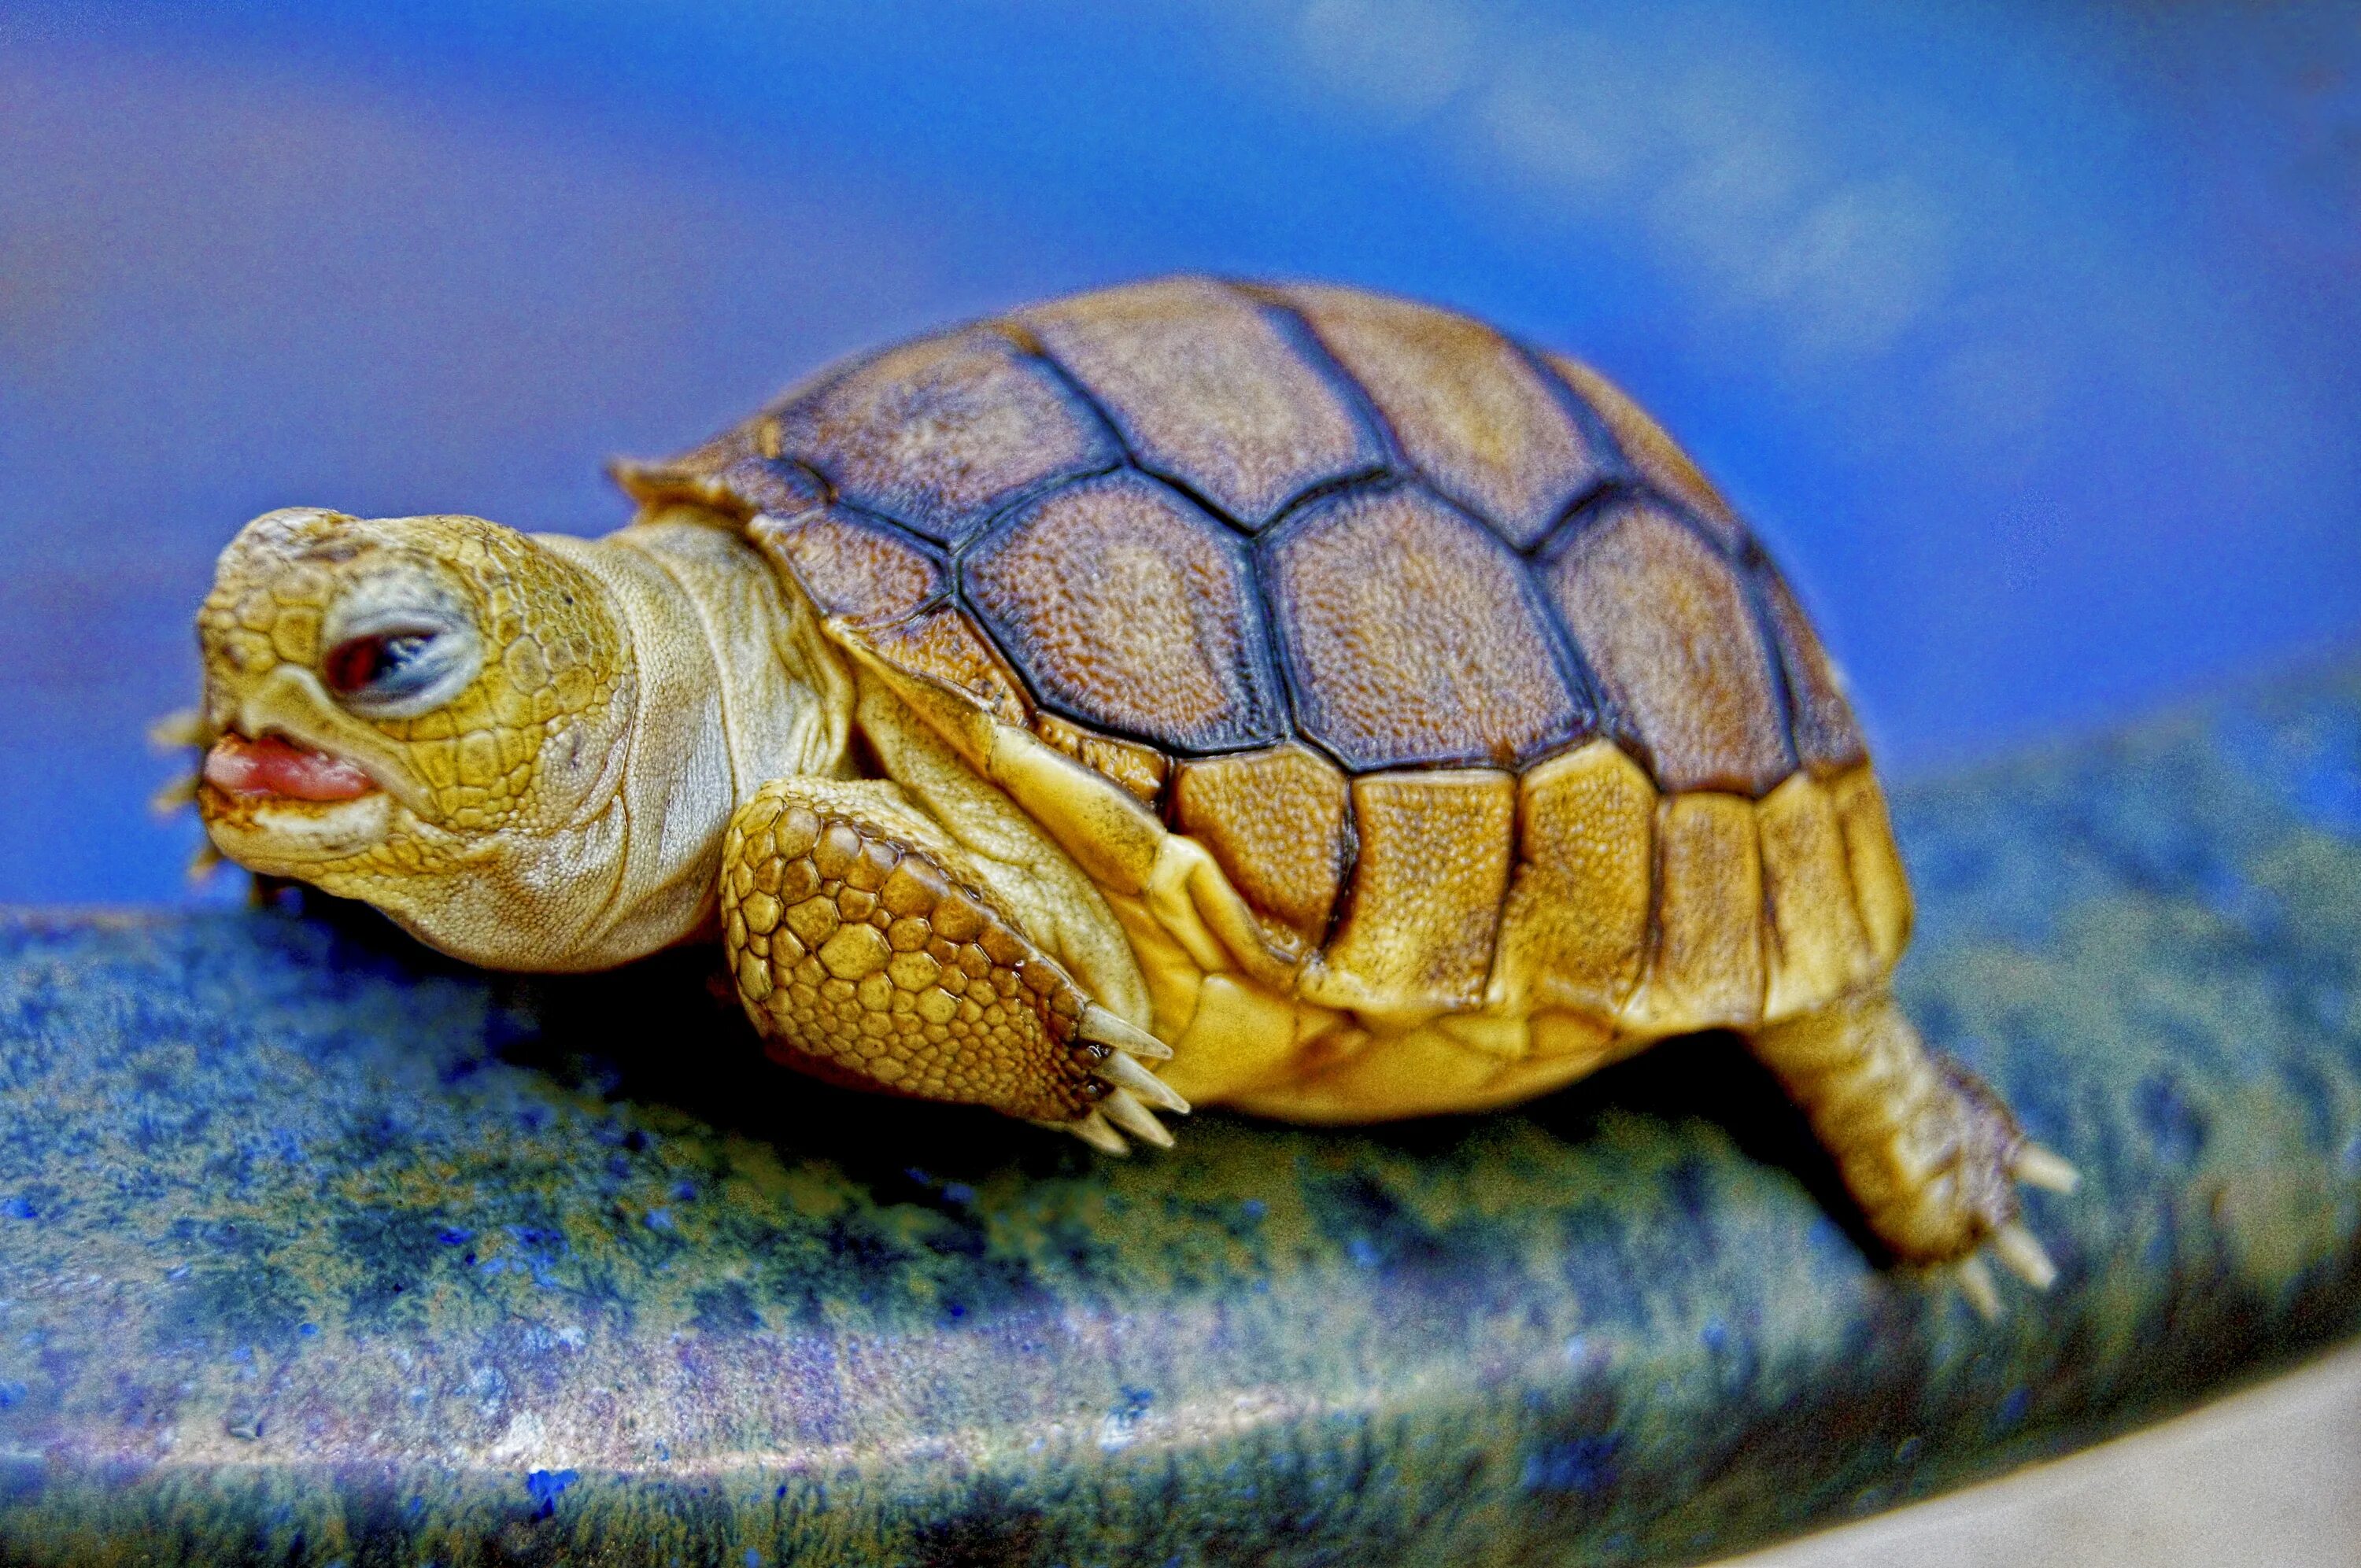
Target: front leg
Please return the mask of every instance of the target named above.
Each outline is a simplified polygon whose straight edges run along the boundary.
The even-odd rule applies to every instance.
[[[725,843],[720,897],[727,951],[742,1003],[775,1059],[818,1075],[919,1098],[973,1103],[1071,1132],[1109,1153],[1125,1152],[1120,1128],[1159,1146],[1172,1140],[1148,1105],[1185,1113],[1188,1103],[1134,1058],[1170,1057],[1170,1049],[1090,999],[990,896],[966,854],[892,783],[790,777],[769,782],[733,817]]]

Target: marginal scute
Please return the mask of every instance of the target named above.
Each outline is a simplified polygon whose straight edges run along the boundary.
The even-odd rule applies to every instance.
[[[1836,806],[1828,791],[1807,773],[1798,773],[1756,804],[1770,937],[1764,1017],[1771,1022],[1818,1008],[1877,977],[1880,967],[1861,921]]]
[[[1508,880],[1515,828],[1516,782],[1510,774],[1486,769],[1367,775],[1353,780],[1352,791],[1358,845],[1346,914],[1326,954],[1307,967],[1301,992],[1320,1004],[1409,1018],[1476,1006],[1481,1000]]]
[[[1543,616],[1521,560],[1484,526],[1414,485],[1349,489],[1309,505],[1267,543],[1266,581],[1295,691],[1298,720],[1303,731],[1356,771],[1413,764],[1489,762],[1509,767],[1589,731],[1591,721],[1562,674]]]
[[[1034,716],[1033,733],[1051,747],[1113,780],[1141,800],[1152,804],[1160,796],[1170,763],[1162,753],[1148,746],[1099,733],[1044,711]]]
[[[732,516],[750,516],[760,512],[787,518],[826,502],[825,488],[797,464],[779,459],[768,437],[774,432],[767,418],[757,418],[673,460],[651,463],[621,460],[609,465],[609,474],[631,499],[648,506],[690,501]]]
[[[1913,901],[1904,866],[1893,837],[1887,807],[1872,768],[1864,763],[1828,781],[1828,790],[1841,828],[1849,869],[1866,935],[1881,963],[1889,968],[1899,959],[1908,940],[1913,918]]]
[[[1678,444],[1627,394],[1591,367],[1564,356],[1547,355],[1544,359],[1602,419],[1634,467],[1654,488],[1688,508],[1729,551],[1742,547],[1747,532],[1728,504]]]
[[[1770,613],[1771,627],[1786,679],[1792,730],[1802,764],[1823,776],[1865,762],[1868,751],[1837,671],[1784,577],[1766,560],[1758,567]]]
[[[1105,408],[1143,467],[1179,479],[1248,530],[1263,527],[1290,499],[1313,486],[1378,466],[1384,454],[1337,389],[1312,365],[1269,310],[1246,295],[1211,280],[1183,276],[1066,299],[1023,312],[1016,320]]]
[[[857,517],[842,507],[810,510],[791,518],[758,514],[747,527],[747,539],[771,561],[801,586],[823,616],[841,616],[859,625],[900,620],[941,594],[945,583],[940,563],[914,539],[891,526]]]
[[[1573,501],[1598,484],[1609,472],[1608,462],[1533,365],[1499,333],[1471,318],[1410,302],[1344,288],[1311,285],[1280,291],[1376,403],[1411,462],[1444,495],[1494,525],[1512,545],[1522,550],[1540,538]]]
[[[1658,783],[1667,793],[1719,789],[1758,796],[1795,770],[1784,721],[1751,605],[1732,570],[1678,521],[1651,503],[1624,500],[1591,521],[1543,574],[1547,587],[1602,685],[1637,729]]]
[[[903,522],[935,539],[956,543],[1011,497],[1060,476],[1113,466],[1121,456],[1102,423],[1047,367],[994,327],[972,327],[891,348],[781,405],[774,414],[779,448],[823,475],[845,501]]]
[[[1336,766],[1300,744],[1290,743],[1268,751],[1182,763],[1175,776],[1172,812],[1175,828],[1203,844],[1255,910],[1316,945],[1323,935],[1337,895],[1349,848],[1347,782]]]
[[[1654,1033],[1752,1025],[1762,1018],[1765,987],[1763,922],[1763,877],[1753,803],[1732,794],[1696,793],[1665,799],[1659,811],[1657,944],[1642,990],[1626,1014]]]
[[[998,722],[1024,727],[1029,723],[1032,708],[1016,679],[994,648],[962,611],[947,607],[928,611],[908,620],[866,631],[861,641],[877,657],[902,672],[931,678],[960,692]]]
[[[1062,706],[1079,719],[1184,750],[1222,750],[1266,740],[1277,727],[1273,681],[1267,668],[1267,645],[1243,540],[1170,488],[1137,473],[1122,473],[1065,486],[1019,508],[972,549],[961,570],[967,595],[1042,700]]]
[[[1658,795],[1643,771],[1611,742],[1600,739],[1532,769],[1521,782],[1518,863],[1505,908],[1488,1001],[1493,1008],[1561,1008],[1595,1017],[1614,1017],[1640,980],[1647,950],[1654,867],[1653,837]]]

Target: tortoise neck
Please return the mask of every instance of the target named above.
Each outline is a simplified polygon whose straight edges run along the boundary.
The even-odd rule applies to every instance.
[[[626,828],[615,890],[581,959],[621,962],[698,934],[711,925],[721,845],[730,816],[764,781],[785,774],[835,772],[845,750],[843,723],[831,724],[822,695],[798,675],[782,651],[800,645],[794,616],[766,565],[731,532],[698,515],[673,510],[594,542],[550,537],[544,540],[598,580],[614,598],[629,628],[637,702],[619,797]]]

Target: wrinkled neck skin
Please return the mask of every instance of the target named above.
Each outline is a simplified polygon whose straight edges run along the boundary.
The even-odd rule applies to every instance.
[[[586,970],[613,966],[697,935],[712,926],[721,846],[731,814],[765,781],[796,773],[836,776],[843,769],[852,696],[850,680],[800,596],[784,594],[771,568],[729,528],[694,509],[670,509],[597,542],[544,534],[535,540],[599,582],[623,615],[636,667],[636,705],[616,799],[588,831],[606,842],[559,849],[555,861],[611,871],[611,890],[557,953],[544,951],[534,969]]]

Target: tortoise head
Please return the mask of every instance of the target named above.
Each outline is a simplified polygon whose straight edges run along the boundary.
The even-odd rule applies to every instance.
[[[479,518],[445,515],[368,521],[316,509],[289,509],[254,519],[225,552],[198,620],[208,730],[216,738],[205,759],[199,806],[214,844],[238,864],[374,904],[430,944],[475,961],[510,968],[565,968],[617,891],[621,787],[635,707],[635,669],[625,620],[604,587],[549,545]]]

